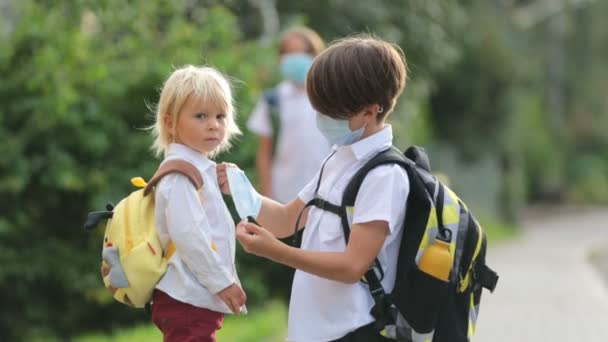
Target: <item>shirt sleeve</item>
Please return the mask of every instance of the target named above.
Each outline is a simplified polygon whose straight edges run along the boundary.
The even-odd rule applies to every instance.
[[[232,273],[223,266],[219,254],[212,249],[212,237],[206,229],[209,225],[208,220],[196,189],[192,185],[188,178],[180,174],[172,174],[162,178],[160,186],[166,182],[169,186],[165,196],[157,196],[157,205],[163,207],[170,238],[175,245],[177,253],[182,260],[200,283],[208,289],[211,293],[215,294],[237,281]]]
[[[270,110],[263,96],[255,106],[254,110],[249,118],[247,122],[247,128],[252,132],[258,135],[262,136],[271,137],[273,133],[272,123],[270,117]]]
[[[319,177],[319,170],[315,175],[304,187],[297,195],[300,200],[306,204],[307,203],[311,200],[313,199],[315,190],[316,188]]]
[[[406,172],[400,165],[384,165],[376,168],[369,172],[363,181],[356,198],[355,203],[352,223],[354,224],[375,221],[385,221],[389,223],[389,229],[391,233],[395,230],[395,226],[401,216],[405,214],[406,203],[409,193],[409,180]]]

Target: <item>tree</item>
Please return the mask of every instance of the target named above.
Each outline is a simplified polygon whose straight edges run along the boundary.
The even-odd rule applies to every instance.
[[[158,90],[174,66],[186,64],[213,64],[228,75],[236,75],[241,80],[234,82],[241,109],[250,106],[258,80],[256,66],[266,63],[265,51],[241,40],[237,25],[231,13],[221,6],[190,8],[187,1],[162,2],[132,1],[126,7],[122,1],[109,0],[101,2],[88,1],[51,3],[43,1],[13,2],[16,15],[14,31],[0,39],[0,70],[5,77],[0,86],[0,133],[3,137],[0,182],[0,251],[0,290],[3,310],[0,314],[0,340],[28,339],[37,334],[55,335],[65,338],[85,329],[103,329],[146,317],[142,313],[110,302],[101,285],[99,271],[102,230],[88,235],[81,228],[87,212],[100,208],[109,200],[117,200],[132,190],[128,182],[129,175],[151,176],[158,164],[149,149],[151,137],[142,129],[153,122],[150,107],[158,100]],[[224,156],[246,168],[253,165],[252,137],[246,135],[232,154]]]

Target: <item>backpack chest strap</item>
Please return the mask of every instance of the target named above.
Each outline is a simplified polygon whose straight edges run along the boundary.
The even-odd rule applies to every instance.
[[[345,216],[346,214],[346,207],[336,205],[321,198],[317,196],[316,197],[312,199],[309,203],[311,204],[310,205],[314,206],[322,210],[331,212],[339,216]]]
[[[317,195],[313,199],[307,203],[307,206],[314,206],[322,210],[330,212],[339,216],[341,220],[341,224],[343,231],[346,245],[348,243],[350,232],[347,214],[346,210],[346,206],[342,206],[336,205],[330,202],[323,199]]]

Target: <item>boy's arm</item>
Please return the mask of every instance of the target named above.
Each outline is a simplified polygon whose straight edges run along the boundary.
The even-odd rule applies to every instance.
[[[268,258],[274,261],[324,278],[347,283],[356,283],[364,275],[379,253],[389,232],[388,222],[384,221],[372,221],[353,225],[348,244],[344,252],[325,252],[304,250],[286,245],[272,236],[268,230],[250,223],[241,222],[237,228],[237,238],[247,252]]]
[[[405,205],[409,192],[409,181],[406,173],[399,165],[385,165],[372,170],[364,180],[358,193],[354,208],[353,220],[349,241],[344,252],[323,252],[302,250],[288,246],[275,239],[265,229],[251,224],[239,225],[237,232],[237,237],[246,251],[269,258],[277,262],[329,279],[350,283],[357,282],[365,273],[379,253],[390,230],[389,223],[398,224],[405,212]],[[314,179],[300,194],[304,200],[312,196],[309,190],[313,189]],[[385,189],[381,194],[377,189]]]
[[[266,197],[262,197],[262,205],[257,220],[260,224],[271,232],[276,238],[284,238],[294,234],[297,219],[305,205],[298,197],[286,204],[282,204]],[[302,228],[306,223],[308,209],[306,209],[301,216],[298,229]]]

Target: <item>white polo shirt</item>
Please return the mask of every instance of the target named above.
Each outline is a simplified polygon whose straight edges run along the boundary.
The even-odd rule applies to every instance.
[[[367,286],[360,282],[348,284],[323,278],[298,270],[295,274],[292,288],[288,322],[288,341],[306,342],[335,340],[375,320],[369,313],[374,303]],[[385,274],[382,284],[387,294],[392,291],[396,274],[396,265],[407,199],[409,192],[409,182],[406,171],[398,165],[383,165],[374,169],[365,177],[356,199],[351,224],[380,220],[388,222],[390,232],[386,239],[378,257]],[[351,145],[334,148],[335,154],[329,157],[325,165],[318,194],[322,198],[337,205],[341,204],[343,192],[351,177],[368,161],[379,152],[388,149],[392,144],[392,128],[388,124],[383,130]],[[307,223],[302,242],[301,249],[332,252],[340,252],[345,250],[345,241],[339,216],[327,211],[321,210],[313,206],[309,211]],[[314,193],[319,175],[317,174],[297,196],[306,203],[314,197]]]
[[[169,147],[165,160],[180,159],[193,163],[200,171],[204,182],[200,196],[186,176],[176,173],[169,174],[161,179],[155,190],[155,217],[160,240],[165,251],[170,240],[176,245],[176,251],[169,261],[167,271],[156,287],[175,299],[198,307],[205,308],[218,312],[231,313],[228,306],[215,294],[233,283],[239,283],[235,265],[235,224],[222,197],[217,180],[215,163],[196,151],[184,145],[172,143]]]
[[[298,88],[286,80],[277,86],[279,117],[280,126],[276,144],[276,149],[273,153],[272,169],[271,173],[272,183],[272,198],[282,203],[286,203],[294,199],[298,193],[315,174],[323,160],[330,151],[329,143],[316,127],[316,114],[309,101],[304,89]],[[248,129],[257,135],[271,137],[273,136],[273,131],[270,110],[263,97],[256,106],[247,123]]]

